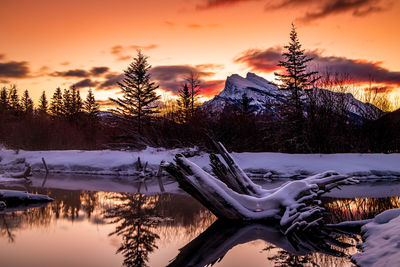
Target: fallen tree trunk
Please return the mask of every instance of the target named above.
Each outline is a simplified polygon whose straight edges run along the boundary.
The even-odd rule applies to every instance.
[[[53,199],[45,195],[27,193],[27,192],[11,190],[0,190],[0,202],[2,202],[8,207],[21,205],[25,205],[39,203],[44,203],[53,201]]]
[[[330,171],[315,175],[302,180],[292,181],[274,189],[266,190],[252,182],[226,150],[222,143],[215,143],[220,154],[227,166],[214,154],[210,155],[211,166],[216,177],[208,173],[179,153],[175,157],[175,164],[163,162],[163,168],[177,180],[181,188],[194,197],[219,218],[233,220],[256,221],[279,221],[281,228],[285,234],[298,229],[308,230],[322,223],[322,213],[323,209],[320,205],[319,196],[340,185],[353,184],[358,181],[353,178]]]

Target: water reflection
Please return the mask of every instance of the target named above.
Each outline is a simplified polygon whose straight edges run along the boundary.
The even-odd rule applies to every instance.
[[[267,259],[274,262],[276,266],[302,266],[306,263],[312,264],[314,261],[310,254],[316,252],[337,257],[342,257],[346,256],[347,249],[353,247],[355,243],[349,238],[340,240],[338,233],[330,229],[326,229],[322,228],[310,234],[298,233],[292,233],[289,235],[284,235],[278,227],[270,225],[260,224],[252,224],[236,223],[228,221],[218,220],[204,232],[181,249],[177,257],[170,263],[169,267],[188,266],[207,266],[212,265],[222,260],[226,253],[236,246],[258,240],[262,240],[269,244],[263,251],[269,251],[273,249],[279,248],[279,250]]]
[[[159,235],[154,230],[163,219],[158,213],[156,208],[160,198],[154,197],[147,197],[142,194],[138,194],[134,195],[130,194],[122,194],[113,198],[120,204],[106,210],[105,219],[111,219],[111,223],[116,225],[115,231],[109,235],[117,235],[122,237],[122,242],[117,252],[124,254],[124,266],[147,266],[148,259],[148,255],[156,249],[158,248],[155,243],[156,239],[159,239]]]
[[[355,252],[353,238],[335,235],[331,238],[324,233],[313,233],[313,236],[285,236],[273,226],[259,225],[233,224],[219,221],[196,201],[184,194],[165,194],[148,196],[143,194],[86,191],[40,188],[30,187],[29,191],[48,195],[56,200],[46,206],[0,214],[0,239],[14,245],[24,241],[23,235],[27,232],[35,232],[39,234],[39,229],[55,228],[54,232],[61,232],[60,222],[67,222],[61,226],[73,229],[65,234],[72,235],[77,232],[74,227],[90,227],[95,228],[101,225],[105,235],[116,244],[111,247],[111,255],[120,255],[119,261],[126,266],[157,266],[161,265],[182,266],[188,265],[199,266],[217,263],[223,265],[232,248],[250,244],[256,240],[264,240],[260,250],[264,256],[262,262],[254,262],[248,265],[261,265],[269,263],[276,266],[298,265],[323,266],[350,265],[347,255]],[[335,223],[340,221],[372,218],[377,214],[387,209],[400,207],[400,197],[387,198],[323,199],[324,205],[327,210],[327,221]],[[2,257],[12,259],[4,246]],[[91,238],[77,235],[71,238],[77,240]],[[159,251],[169,249],[174,247],[170,254]],[[91,244],[95,248],[99,246],[94,238]],[[155,265],[155,257],[164,257],[156,262],[163,262]],[[52,231],[47,231],[46,235],[53,235]],[[59,240],[60,246],[64,243]],[[182,247],[179,253],[178,247]]]

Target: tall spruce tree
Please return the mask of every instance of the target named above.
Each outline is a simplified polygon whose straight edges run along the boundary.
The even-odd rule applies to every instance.
[[[181,89],[179,91],[177,103],[178,107],[178,113],[179,122],[184,123],[188,120],[191,113],[191,109],[192,97],[191,93],[189,92],[189,88],[187,83],[185,83]]]
[[[39,100],[39,103],[38,110],[40,114],[47,114],[48,108],[48,103],[47,98],[45,92],[46,91],[43,91],[41,96]]]
[[[141,51],[139,50],[136,57],[124,72],[124,79],[118,83],[123,94],[122,98],[115,99],[111,98],[109,99],[118,105],[114,111],[130,121],[133,119],[137,121],[137,131],[140,135],[142,132],[142,128],[143,120],[153,114],[157,113],[155,101],[156,101],[160,98],[155,91],[158,87],[155,83],[150,81],[150,76],[149,71],[151,67],[147,61],[147,57],[143,55]]]
[[[63,114],[64,109],[63,96],[61,89],[61,88],[58,87],[54,93],[51,101],[50,108],[51,115],[52,115],[56,117],[61,117]]]
[[[99,111],[99,106],[95,99],[94,95],[91,89],[89,89],[86,99],[84,102],[84,109],[88,114],[91,117],[96,117]]]
[[[25,90],[23,95],[21,99],[21,110],[27,115],[31,115],[33,112],[33,102],[29,95],[29,94],[28,90]]]
[[[0,114],[2,114],[9,110],[9,96],[8,91],[6,87],[3,87],[0,91]]]
[[[9,107],[13,114],[15,115],[19,115],[21,111],[21,107],[19,98],[16,86],[14,85],[12,85],[9,90]]]
[[[287,50],[282,54],[283,60],[279,61],[278,66],[283,67],[285,71],[284,73],[275,73],[276,76],[278,76],[278,80],[282,82],[282,88],[287,89],[291,91],[291,104],[294,105],[295,111],[298,117],[302,112],[301,91],[310,87],[319,79],[318,72],[308,71],[307,68],[308,64],[313,58],[305,55],[305,51],[302,47],[299,41],[297,34],[296,28],[294,24],[292,24],[292,28],[290,34],[290,41],[288,45],[283,47]]]

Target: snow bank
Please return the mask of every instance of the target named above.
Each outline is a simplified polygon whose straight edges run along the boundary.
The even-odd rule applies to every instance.
[[[359,266],[399,266],[400,252],[400,209],[391,209],[393,210],[388,210],[378,215],[369,223],[362,227],[362,234],[365,241],[361,246],[363,251],[352,256],[352,258]]]
[[[354,175],[358,177],[379,178],[391,178],[396,179],[400,177],[400,154],[298,154],[266,153],[232,153],[233,157],[251,178],[302,178],[328,170],[334,170],[340,173]],[[156,171],[161,161],[172,161],[175,154],[185,152],[181,149],[169,150],[149,147],[141,151],[113,151],[109,150],[93,151],[80,151],[76,150],[60,151],[19,151],[0,149],[0,171],[22,171],[25,167],[24,162],[29,163],[32,167],[33,172],[44,171],[41,157],[45,158],[51,172],[108,175],[135,175],[134,164],[139,156],[142,163],[148,162],[148,169]],[[189,159],[206,170],[210,171],[208,154],[202,153],[196,156]],[[195,151],[191,148],[190,152]]]

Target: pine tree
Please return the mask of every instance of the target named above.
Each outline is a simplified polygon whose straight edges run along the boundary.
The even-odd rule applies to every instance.
[[[20,114],[21,110],[21,107],[18,94],[17,89],[15,85],[14,85],[10,87],[9,92],[9,106],[14,115],[16,115]]]
[[[96,117],[99,111],[99,106],[95,99],[94,95],[91,89],[89,89],[86,99],[84,103],[84,109],[88,114],[91,117]]]
[[[178,111],[179,115],[178,113],[179,122],[183,123],[187,122],[188,119],[191,113],[191,108],[192,100],[191,102],[192,97],[191,93],[189,91],[188,85],[186,82],[183,87],[179,90],[178,101],[177,99]]]
[[[307,56],[302,48],[297,35],[296,28],[293,23],[290,35],[290,40],[289,44],[284,47],[287,51],[282,54],[284,60],[279,61],[278,66],[285,68],[285,73],[274,73],[282,83],[282,87],[291,91],[291,101],[294,106],[296,112],[299,117],[302,112],[302,104],[300,98],[301,94],[300,91],[307,89],[315,83],[319,78],[317,75],[317,72],[307,72],[307,65],[313,58]]]
[[[73,112],[72,95],[70,90],[65,88],[62,96],[63,110],[63,115],[67,118],[71,118],[71,116]]]
[[[28,90],[25,90],[23,95],[21,99],[21,110],[27,115],[31,115],[33,111],[33,102],[29,95],[29,94]]]
[[[72,86],[71,91],[71,112],[73,117],[75,118],[82,110],[83,104],[82,100],[80,96],[80,92],[77,90],[75,86]]]
[[[3,87],[0,92],[0,114],[2,114],[8,110],[9,110],[9,95],[6,87]]]
[[[61,117],[63,114],[64,108],[63,97],[61,89],[58,87],[53,95],[50,106],[50,109],[51,115],[58,117]]]
[[[150,81],[150,76],[149,71],[151,67],[147,61],[147,57],[143,55],[141,51],[138,51],[137,56],[124,72],[125,76],[122,82],[118,82],[124,97],[115,99],[111,98],[109,99],[119,106],[114,111],[123,116],[128,120],[135,119],[137,123],[137,132],[141,135],[143,120],[147,117],[157,112],[157,105],[154,103],[161,97],[157,95],[155,90],[159,87],[155,83]]]
[[[39,100],[39,104],[38,109],[40,114],[47,114],[48,107],[48,103],[46,95],[44,90]]]

